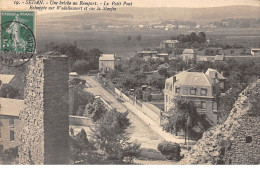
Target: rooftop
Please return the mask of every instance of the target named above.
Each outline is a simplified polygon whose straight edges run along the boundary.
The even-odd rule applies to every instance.
[[[70,71],[69,76],[78,76],[80,75],[76,72],[71,72]]]
[[[212,86],[214,82],[214,80],[212,78],[208,77],[202,72],[189,72],[185,71],[175,75],[176,77],[176,83],[180,85],[195,86]]]
[[[166,53],[159,53],[156,55],[161,56],[168,56],[170,54]]]
[[[215,61],[223,61],[225,57],[224,55],[216,55],[215,57]]]
[[[194,54],[195,53],[193,49],[185,49],[182,54]]]
[[[259,51],[260,49],[260,48],[253,48],[251,49],[252,51],[255,50]]]
[[[12,79],[13,79],[14,75],[12,75],[0,74],[0,79],[2,82],[2,84],[9,84]]]
[[[146,54],[157,54],[157,51],[142,51],[137,53],[140,53],[143,54],[141,53]]]
[[[173,83],[174,79],[175,76],[176,78],[176,83],[177,85],[196,86],[203,86],[207,87],[208,86],[212,86],[220,80],[227,79],[224,77],[216,70],[209,68],[205,73],[201,72],[195,72],[183,71],[167,79],[166,80],[167,83]],[[217,82],[213,81],[216,77],[217,75]]]
[[[100,59],[99,57],[99,61],[114,61],[115,59],[115,54],[101,54]]]
[[[218,79],[223,79],[221,80],[226,79],[225,77],[216,70],[209,68],[208,69],[205,73],[207,75],[211,77],[211,78],[215,78],[216,75]]]
[[[162,42],[167,43],[179,43],[179,41],[177,40],[165,40]]]
[[[21,111],[24,107],[24,100],[13,99],[5,98],[0,98],[0,115],[13,116],[17,116],[19,117],[20,110]]]

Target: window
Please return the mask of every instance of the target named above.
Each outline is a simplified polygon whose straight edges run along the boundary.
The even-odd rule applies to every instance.
[[[166,97],[166,102],[168,102],[168,96],[166,94],[165,99]]]
[[[14,131],[11,130],[10,133],[10,141],[14,141],[15,139],[14,135]]]
[[[172,91],[172,85],[170,85],[170,91]]]
[[[202,101],[201,103],[201,107],[202,109],[206,109],[206,102]]]
[[[207,89],[203,89],[205,88],[201,89],[201,94],[202,96],[206,96],[207,94]]]
[[[10,118],[9,121],[9,125],[10,127],[14,127],[14,118]]]
[[[212,110],[217,110],[217,102],[213,102],[212,105]]]
[[[1,128],[0,130],[0,140],[1,138]]]
[[[178,94],[179,94],[180,90],[180,87],[176,87],[175,89],[175,93]]]
[[[191,88],[190,91],[191,96],[192,95],[196,95],[196,88]]]
[[[166,84],[166,88],[168,91],[169,87],[169,84]]]
[[[182,90],[184,95],[188,95],[188,87],[183,87]]]
[[[201,102],[200,101],[196,101],[195,104],[195,105],[197,108],[201,108]]]

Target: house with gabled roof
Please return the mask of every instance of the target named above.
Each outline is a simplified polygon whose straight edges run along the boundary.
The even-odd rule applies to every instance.
[[[178,40],[162,40],[164,41],[160,42],[160,48],[164,49],[169,48],[174,48],[178,46],[179,42]]]
[[[164,92],[165,100],[165,112],[169,112],[174,105],[173,100],[174,97],[178,96],[187,98],[194,102],[197,108],[198,113],[205,116],[212,124],[217,124],[219,116],[217,100],[216,99],[219,95],[224,89],[225,87],[224,85],[226,78],[217,71],[209,68],[205,73],[201,72],[196,72],[184,71],[177,74],[165,80],[165,86]]]
[[[100,58],[99,59],[99,71],[102,72],[107,72],[111,70],[114,70],[115,68],[116,59],[116,55],[114,54],[101,54]]]
[[[24,107],[24,100],[13,99],[5,98],[0,98],[0,145],[2,145],[4,149],[7,149],[17,147],[20,143],[19,139],[20,133],[21,125],[19,117],[20,112]]]
[[[196,60],[196,55],[197,57],[195,50],[193,49],[185,49],[182,54],[181,57],[184,62],[188,64],[190,60]]]

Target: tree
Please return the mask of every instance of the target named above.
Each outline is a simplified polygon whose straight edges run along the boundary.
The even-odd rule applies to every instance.
[[[139,33],[139,35],[137,35],[136,39],[138,40],[136,41],[140,41],[142,38],[142,37]]]
[[[43,51],[49,52],[61,54],[66,55],[68,56],[69,60],[70,68],[73,65],[76,60],[82,60],[84,58],[85,54],[85,52],[81,49],[77,47],[77,43],[76,42],[72,44],[73,43],[63,43],[61,44],[53,42],[51,42],[45,45],[45,50]]]
[[[154,73],[150,75],[147,77],[147,80],[152,86],[161,90],[164,88],[165,84],[165,80],[164,76],[163,76],[158,73]]]
[[[123,160],[124,156],[123,155],[123,145],[126,141],[127,139],[124,134],[126,130],[130,125],[131,124],[127,116],[128,113],[121,113],[117,112],[115,109],[107,112],[103,116],[98,122],[99,123],[95,133],[96,137],[96,142],[100,150],[104,150],[107,155],[106,159],[113,160]]]
[[[197,41],[197,36],[195,32],[192,32],[190,35],[191,42],[193,42]]]
[[[107,111],[102,101],[100,100],[95,100],[94,103],[89,103],[86,108],[87,108],[87,114],[90,115],[93,121],[93,122],[97,122],[98,120],[102,118],[102,117]]]
[[[116,70],[112,70],[108,72],[106,77],[112,81],[114,79],[119,77],[120,75],[118,71]]]
[[[74,115],[78,115],[82,116],[85,110],[85,106],[88,104],[90,104],[94,102],[94,95],[91,93],[85,91],[84,89],[84,85],[78,85],[74,87],[73,86],[74,96],[74,109],[73,113]]]
[[[206,41],[206,34],[203,32],[199,32],[198,35],[198,39],[200,43],[205,43]]]
[[[87,61],[83,60],[76,60],[76,61],[73,65],[71,71],[73,72],[77,72],[79,74],[85,74],[90,70],[89,63]]]
[[[70,146],[73,156],[72,154],[72,158],[75,164],[75,161],[86,162],[96,156],[96,149],[94,146],[93,142],[90,142],[87,137],[87,135],[84,129],[80,129],[82,130],[75,136],[73,134],[70,138]]]
[[[89,51],[87,54],[90,60],[90,63],[97,62],[98,62],[98,60],[100,56],[102,53],[102,51],[98,50],[100,49],[95,48],[90,50]]]
[[[181,148],[179,144],[173,142],[165,141],[163,142],[159,144],[158,144],[157,148],[168,160],[172,160],[172,159],[176,161],[179,161],[181,158],[180,154],[181,152]]]
[[[10,85],[6,84],[3,84],[2,88],[1,86],[0,89],[0,97],[9,98],[10,98],[14,99],[19,97],[19,90]]]
[[[164,129],[168,132],[175,132],[176,135],[180,130],[184,130],[185,136],[185,145],[186,143],[186,138],[189,133],[192,129],[194,127],[198,125],[200,126],[202,130],[204,130],[203,125],[202,125],[200,120],[203,119],[198,114],[196,108],[196,107],[192,101],[186,98],[180,97],[175,97],[173,100],[174,106],[169,112],[169,117],[168,122],[164,125]]]
[[[133,159],[136,158],[138,158],[139,157],[141,152],[140,148],[141,144],[136,141],[134,142],[125,142],[122,147],[123,154],[121,155],[125,157],[123,158],[127,158],[127,162],[129,163],[133,163]]]
[[[158,69],[160,70],[158,71],[160,75],[164,76],[165,80],[168,76],[169,78],[169,74],[166,68],[160,68],[162,69]]]

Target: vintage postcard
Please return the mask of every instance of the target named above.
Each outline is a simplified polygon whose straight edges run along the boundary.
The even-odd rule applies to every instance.
[[[260,1],[256,0],[104,0],[87,1],[83,0],[0,0],[0,165],[210,165],[260,165]]]

